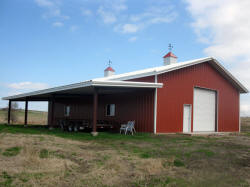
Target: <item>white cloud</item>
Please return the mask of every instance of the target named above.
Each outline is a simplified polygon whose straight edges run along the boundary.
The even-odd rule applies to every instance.
[[[71,27],[70,25],[70,30],[71,32],[75,32],[79,27],[76,25],[72,25]]]
[[[55,27],[62,27],[64,24],[61,22],[54,22],[52,25]]]
[[[102,5],[101,6],[105,8],[105,9],[115,13],[119,13],[123,11],[127,10],[126,0],[105,0],[101,1],[102,3]]]
[[[91,10],[82,8],[82,12],[81,10],[82,14],[82,15],[87,16],[92,16],[93,14],[93,12]]]
[[[123,33],[134,33],[144,29],[150,26],[155,24],[168,23],[173,21],[177,16],[177,12],[174,11],[174,7],[170,5],[168,4],[170,3],[163,3],[165,4],[156,5],[158,4],[151,6],[152,7],[146,9],[140,13],[134,14],[129,14],[123,23],[115,27],[115,31]]]
[[[140,27],[138,26],[140,25],[132,24],[125,24],[121,26],[121,32],[124,33],[134,33],[138,31]]]
[[[173,21],[177,17],[177,13],[169,0],[158,0],[156,1],[152,0],[142,1],[140,4],[140,8],[133,9],[133,7],[128,6],[127,0],[103,0],[101,1],[90,1],[96,6],[95,10],[97,11],[83,8],[82,11],[82,15],[85,16],[96,15],[97,19],[103,21],[101,22],[112,27],[114,31],[125,34],[134,33],[144,29],[152,25],[157,24],[165,24]],[[86,3],[84,7],[90,5]],[[91,2],[87,0],[86,2]]]
[[[35,1],[39,6],[44,7],[50,7],[54,6],[53,2],[52,2],[48,0],[35,0]]]
[[[16,92],[20,92],[20,90],[36,90],[45,89],[49,87],[48,84],[44,83],[39,83],[27,82],[29,81],[25,82],[13,83],[7,85],[8,88],[15,89]]]
[[[127,9],[127,6],[123,4],[115,4],[117,5],[113,5],[114,10],[117,11],[123,11]]]
[[[138,14],[135,14],[130,16],[130,20],[133,22],[143,22],[146,24],[153,24],[164,23],[168,23],[174,20],[177,16],[177,12],[174,11],[174,7],[168,4],[164,5],[158,6],[153,6],[147,9],[143,12]]]
[[[70,19],[70,17],[66,15],[63,15],[61,12],[61,4],[62,6],[61,0],[53,0],[55,1],[49,0],[34,0],[36,4],[40,7],[41,7],[45,9],[45,11],[42,16],[42,17],[46,19],[49,18],[53,17],[57,17],[61,19],[66,20]]]
[[[125,11],[127,8],[126,3],[125,5],[126,0],[102,0],[97,9],[97,16],[98,14],[104,24],[112,24],[116,22],[117,22],[118,17],[121,16],[121,12]]]
[[[112,9],[117,12],[118,12],[122,11],[127,10],[127,6],[125,5],[125,1],[123,0],[124,1],[119,0],[121,1],[114,1],[111,6],[112,6]]]
[[[116,22],[117,19],[116,18],[115,14],[111,12],[104,10],[104,9],[103,7],[99,7],[99,8],[97,12],[101,17],[104,23],[106,24],[110,24]]]
[[[131,42],[135,42],[137,39],[137,37],[131,37],[131,39],[130,37],[128,41]]]
[[[188,9],[194,18],[193,27],[198,34],[199,37],[202,41],[205,37],[209,46],[205,50],[206,54],[217,56],[227,61],[234,61],[239,58],[245,58],[249,59],[250,55],[250,24],[249,20],[250,14],[249,8],[250,8],[250,0],[222,0],[218,1],[214,0],[207,1],[205,2],[201,0],[186,0],[188,3]]]
[[[250,89],[250,24],[249,20],[250,14],[250,0],[219,0],[221,1],[213,0],[206,1],[200,0],[185,0],[188,4],[188,10],[192,16],[194,20],[192,25],[198,37],[198,40],[208,45],[208,47],[204,49],[204,53],[210,56],[214,56],[223,62],[236,77],[240,79],[247,88]],[[241,97],[242,99],[242,115],[248,113],[250,116],[250,101],[249,96],[245,95]]]

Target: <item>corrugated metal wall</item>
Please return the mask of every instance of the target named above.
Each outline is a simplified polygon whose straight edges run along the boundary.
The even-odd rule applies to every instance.
[[[129,81],[142,82],[155,82],[155,77],[153,76],[146,76],[148,77],[143,77],[134,79],[126,80]]]
[[[153,132],[153,120],[154,90],[148,90],[141,92],[143,91],[132,92],[125,94],[103,95],[99,95],[98,102],[98,120],[108,120],[117,125],[118,130],[121,123],[125,123],[130,120],[136,120],[135,127],[137,132]],[[74,98],[56,99],[55,104],[55,114],[53,119],[64,118],[64,105],[70,105],[71,107],[70,118],[75,119],[87,119],[92,120],[93,108],[93,100],[92,96],[84,96],[80,98]],[[112,117],[106,116],[105,110],[107,104],[116,104],[115,112],[115,116]]]
[[[183,104],[191,104],[193,107],[193,97],[194,87],[200,87],[212,89],[217,90],[218,96],[218,131],[239,131],[239,91],[235,88],[223,77],[208,63],[201,63],[203,64],[196,65],[186,68],[163,74],[158,76],[158,82],[164,83],[164,87],[158,90],[158,100],[157,104],[158,108],[157,113],[157,133],[179,132],[183,132]],[[193,128],[193,117],[192,115],[191,125]]]

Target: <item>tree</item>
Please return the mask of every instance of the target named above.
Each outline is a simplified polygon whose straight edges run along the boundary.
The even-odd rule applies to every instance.
[[[13,102],[12,101],[11,106],[10,120],[13,124],[13,122],[17,122],[17,111],[19,108],[19,107],[17,102]],[[5,120],[8,121],[8,112],[9,106],[8,106],[4,109],[6,110],[5,115]]]

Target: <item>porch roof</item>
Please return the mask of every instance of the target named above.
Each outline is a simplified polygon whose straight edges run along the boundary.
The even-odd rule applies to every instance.
[[[29,100],[40,101],[45,101],[47,100],[54,95],[58,94],[59,95],[67,95],[71,96],[76,95],[93,94],[94,90],[94,88],[99,88],[99,93],[102,94],[118,93],[131,91],[141,89],[149,89],[160,88],[164,85],[161,83],[142,82],[122,81],[112,81],[110,80],[106,81],[88,80],[90,81],[86,81],[78,83],[72,84],[46,89],[15,95],[1,98],[4,100],[8,100],[23,101],[27,99]]]

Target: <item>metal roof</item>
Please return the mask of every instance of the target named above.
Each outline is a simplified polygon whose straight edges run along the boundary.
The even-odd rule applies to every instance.
[[[12,96],[1,98],[4,100],[8,100],[21,98],[50,93],[50,94],[62,91],[70,90],[79,88],[94,87],[116,87],[139,88],[160,88],[164,85],[162,83],[158,83],[140,82],[124,81],[126,80],[156,75],[180,69],[198,64],[206,62],[210,63],[216,69],[242,93],[248,93],[248,91],[231,73],[227,70],[215,59],[211,57],[205,57],[207,58],[202,58],[189,61],[181,62],[173,64],[141,70],[122,74],[114,75],[107,77],[98,78],[78,83],[61,86],[32,92]]]
[[[92,80],[126,80],[139,78],[144,77],[161,74],[164,73],[169,72],[187,67],[206,62],[208,62],[215,68],[228,80],[242,93],[248,93],[248,90],[227,70],[215,59],[212,57],[205,57],[207,58],[202,58],[183,62],[179,62],[174,64],[166,65],[158,67],[150,68],[142,70],[126,73],[116,75],[108,76],[110,77],[105,77],[94,79]]]

